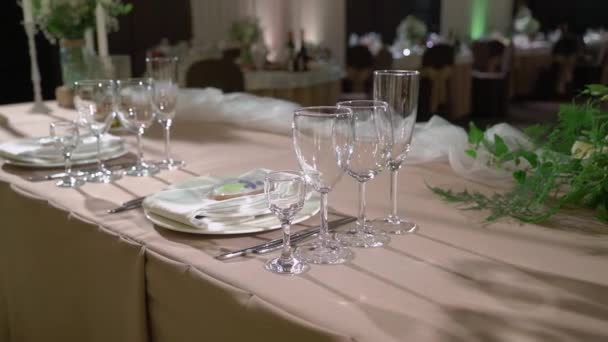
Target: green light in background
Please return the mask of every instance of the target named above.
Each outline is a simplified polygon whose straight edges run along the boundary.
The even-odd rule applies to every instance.
[[[472,39],[478,39],[482,37],[485,32],[488,12],[488,4],[489,0],[472,0],[471,25],[471,29],[470,33]]]

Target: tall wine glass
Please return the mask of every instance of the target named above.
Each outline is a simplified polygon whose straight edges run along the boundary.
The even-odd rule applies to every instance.
[[[98,165],[96,170],[90,172],[87,177],[88,182],[101,183],[107,183],[121,178],[121,173],[111,171],[106,168],[102,156],[102,137],[109,129],[115,117],[116,93],[116,86],[114,81],[110,80],[83,80],[74,83],[74,100],[75,106],[79,114],[79,121],[85,124],[96,138],[97,146],[97,161]]]
[[[283,248],[280,256],[269,260],[265,265],[265,269],[275,273],[291,275],[299,274],[304,272],[310,268],[293,253],[290,242],[290,230],[291,222],[297,213],[303,208],[307,192],[305,180],[299,172],[287,171],[270,172],[265,179],[265,192],[270,211],[278,217],[281,223],[283,234]]]
[[[53,140],[55,147],[63,154],[65,162],[65,174],[63,178],[56,183],[57,187],[74,188],[82,185],[86,182],[82,178],[73,176],[71,166],[71,160],[72,154],[79,142],[79,134],[78,125],[76,122],[66,121],[61,121],[57,122],[50,123],[50,135]]]
[[[387,102],[389,116],[392,122],[393,134],[393,143],[391,151],[391,157],[388,163],[388,167],[391,173],[390,195],[391,203],[391,213],[383,220],[374,222],[374,227],[393,234],[406,234],[414,232],[418,227],[416,223],[400,218],[397,212],[397,194],[398,172],[410,149],[417,114],[419,81],[419,72],[403,70],[380,70],[374,72],[374,99]]]
[[[164,129],[165,147],[165,159],[156,164],[161,168],[166,169],[174,169],[185,165],[184,161],[172,159],[170,151],[170,131],[176,112],[176,108],[178,93],[178,57],[148,57],[146,61],[148,76],[154,79],[152,97],[157,119]]]
[[[143,156],[142,141],[145,130],[151,126],[155,118],[155,113],[152,102],[152,94],[153,80],[141,78],[139,79],[129,79],[117,81],[118,102],[117,107],[118,116],[121,122],[128,130],[137,134],[138,156],[137,163],[126,171],[127,175],[136,177],[153,175],[159,172],[159,168],[153,164],[146,163]]]
[[[383,232],[376,230],[366,218],[366,182],[372,179],[384,169],[390,156],[390,149],[392,144],[391,123],[388,114],[388,104],[382,101],[364,100],[346,101],[337,103],[339,108],[349,108],[353,111],[352,130],[353,137],[350,154],[346,167],[347,173],[359,183],[359,209],[358,220],[348,231],[339,233],[336,236],[339,241],[348,246],[359,247],[379,247],[388,243],[391,239]]]
[[[312,243],[299,248],[298,253],[306,262],[318,264],[337,264],[346,262],[354,257],[352,251],[338,243],[329,233],[327,218],[327,197],[337,182],[341,179],[348,156],[348,148],[350,148],[352,111],[347,108],[329,107],[313,107],[303,108],[294,112],[293,127],[293,139],[294,147],[299,164],[308,184],[312,186],[314,190],[320,193],[320,206],[321,226],[318,238]]]

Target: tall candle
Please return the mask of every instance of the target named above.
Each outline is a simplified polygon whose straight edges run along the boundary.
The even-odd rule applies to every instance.
[[[94,54],[95,50],[94,45],[94,40],[93,29],[91,28],[89,28],[85,30],[85,36],[84,34],[85,42],[85,46],[86,48],[89,52]]]
[[[33,10],[32,1],[30,0],[22,0],[22,5],[24,21],[26,23],[32,23],[34,22],[33,17]]]
[[[96,8],[96,24],[97,36],[98,50],[99,56],[105,57],[109,55],[108,48],[107,33],[105,17],[105,9],[99,3]]]

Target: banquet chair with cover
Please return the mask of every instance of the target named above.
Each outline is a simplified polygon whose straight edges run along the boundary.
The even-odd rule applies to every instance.
[[[374,57],[366,46],[358,45],[357,46],[349,47],[346,54],[346,61],[347,65],[346,72],[346,78],[343,83],[343,91],[349,93],[369,93],[371,89],[371,78],[374,66]]]
[[[572,88],[577,62],[582,53],[583,49],[582,41],[577,36],[570,34],[566,34],[557,41],[553,47],[552,52],[553,59],[552,68],[552,72],[554,76],[555,83],[555,93],[560,96],[566,95],[572,92]]]
[[[220,89],[224,92],[240,92],[244,91],[244,78],[243,73],[239,66],[233,62],[227,59],[208,59],[194,63],[188,70],[186,76],[186,86],[198,88],[213,87]]]
[[[483,39],[474,42],[472,48],[473,55],[472,88],[472,115],[478,117],[485,117],[489,116],[498,117],[504,117],[507,113],[509,93],[509,80],[511,57],[512,50],[502,41],[495,39]]]
[[[444,112],[448,116],[451,114],[446,112],[449,107],[449,81],[453,71],[455,56],[455,50],[453,46],[448,44],[441,43],[428,47],[425,51],[422,57],[422,63],[420,87],[418,117],[419,121],[427,121],[431,116],[440,112]]]

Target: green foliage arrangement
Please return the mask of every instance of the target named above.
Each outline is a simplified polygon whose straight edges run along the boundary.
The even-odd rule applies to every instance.
[[[484,132],[473,124],[470,125],[469,138],[470,149],[465,152],[474,159],[481,148],[487,150],[493,158],[488,162],[499,169],[507,162],[513,162],[520,167],[513,174],[515,185],[512,190],[505,193],[496,193],[489,196],[482,193],[465,191],[459,192],[430,186],[431,190],[446,201],[465,204],[468,209],[488,210],[490,214],[486,219],[487,223],[506,217],[512,217],[524,222],[537,223],[546,220],[563,208],[588,208],[594,210],[598,220],[608,223],[608,112],[601,108],[608,100],[608,86],[594,84],[588,86],[572,104],[561,105],[558,123],[554,125],[538,125],[528,128],[525,132],[536,145],[533,149],[521,147],[509,149],[503,138],[497,135],[490,141],[485,137]]]
[[[82,39],[84,35],[85,30],[95,26],[95,8],[99,2],[105,8],[109,30],[117,29],[118,25],[117,17],[121,15],[128,14],[132,9],[132,4],[126,4],[119,0],[34,0],[33,4],[34,6],[36,20],[39,26],[49,39],[53,42],[58,39]]]

